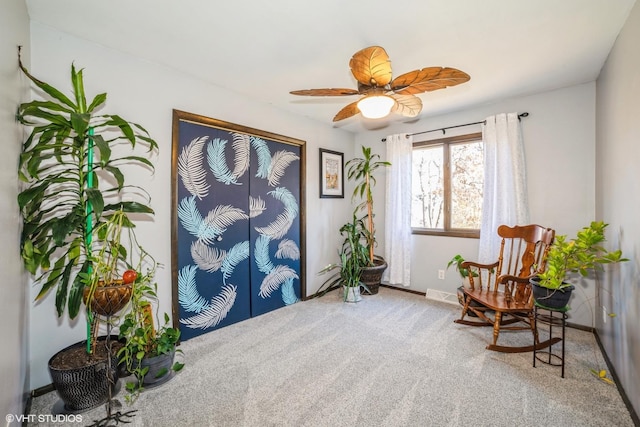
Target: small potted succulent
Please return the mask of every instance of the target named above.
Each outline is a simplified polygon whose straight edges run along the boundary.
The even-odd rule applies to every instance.
[[[547,255],[547,266],[545,271],[530,279],[532,285],[534,300],[540,305],[551,308],[562,308],[567,305],[575,286],[566,280],[570,273],[578,273],[585,278],[591,271],[601,269],[603,264],[622,262],[628,260],[623,258],[621,250],[608,251],[600,245],[605,241],[605,229],[609,225],[601,221],[592,221],[590,225],[581,229],[574,238],[568,240],[566,235],[556,236]]]

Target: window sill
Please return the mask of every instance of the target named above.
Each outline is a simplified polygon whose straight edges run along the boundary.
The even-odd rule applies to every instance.
[[[480,230],[444,230],[432,229],[416,228],[412,228],[412,234],[417,235],[426,235],[448,237],[473,238],[479,239],[480,235]]]

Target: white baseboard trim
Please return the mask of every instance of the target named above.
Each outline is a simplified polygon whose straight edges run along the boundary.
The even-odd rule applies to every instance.
[[[427,299],[431,299],[437,301],[443,302],[459,305],[457,294],[431,289],[427,289],[425,296]]]

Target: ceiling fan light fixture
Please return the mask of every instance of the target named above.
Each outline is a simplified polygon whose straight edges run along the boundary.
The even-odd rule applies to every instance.
[[[390,59],[385,50],[379,46],[370,46],[355,53],[349,62],[350,71],[358,84],[358,89],[338,88],[327,88],[290,91],[292,95],[313,96],[346,96],[357,95],[363,97],[342,108],[333,118],[333,122],[340,121],[361,113],[363,117],[373,119],[383,118],[391,112],[406,117],[417,117],[422,110],[422,100],[415,95],[422,93],[446,88],[467,82],[470,78],[468,74],[455,68],[435,66],[417,69],[393,78]]]
[[[372,95],[365,97],[358,102],[357,106],[363,116],[370,119],[377,119],[385,117],[389,114],[395,102],[391,97],[384,95]]]

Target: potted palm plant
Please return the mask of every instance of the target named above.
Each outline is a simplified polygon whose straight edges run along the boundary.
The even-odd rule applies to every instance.
[[[349,160],[346,165],[348,179],[353,179],[356,183],[352,197],[362,199],[361,203],[357,205],[354,213],[360,210],[366,210],[365,222],[366,226],[363,235],[366,243],[367,255],[368,260],[366,265],[362,267],[361,281],[367,285],[368,293],[375,294],[378,292],[382,275],[387,266],[386,261],[380,256],[374,255],[374,248],[376,244],[373,205],[373,195],[372,190],[376,183],[376,179],[375,174],[378,169],[389,166],[391,162],[381,161],[379,154],[371,154],[371,148],[362,146],[362,156]]]
[[[568,240],[566,235],[556,236],[547,255],[546,271],[530,279],[532,285],[534,300],[540,305],[551,308],[562,308],[567,305],[575,286],[566,280],[569,273],[578,273],[583,276],[587,276],[589,271],[601,269],[603,264],[627,261],[622,256],[621,250],[608,251],[600,245],[605,241],[605,229],[609,225],[601,221],[592,221],[590,225],[581,229],[574,238]]]
[[[148,200],[139,201],[141,196],[147,194],[142,187],[126,185],[121,165],[136,165],[153,171],[153,165],[147,157],[132,154],[137,149],[157,150],[157,145],[144,128],[117,115],[96,113],[106,101],[106,93],[98,94],[88,103],[84,90],[83,71],[71,66],[72,97],[31,75],[19,60],[20,68],[31,82],[45,94],[45,99],[20,104],[16,119],[31,131],[23,145],[19,163],[19,178],[26,184],[18,196],[18,204],[22,214],[21,253],[24,265],[40,288],[36,301],[54,291],[57,316],[63,316],[66,312],[72,320],[79,314],[89,277],[95,266],[94,245],[100,240],[96,232],[117,212],[152,215],[154,211],[147,205]],[[101,373],[93,384],[77,384],[83,392],[90,389],[92,393],[80,392],[81,401],[65,402],[66,409],[75,411],[86,410],[96,406],[108,399],[111,387]],[[98,318],[93,311],[97,284],[85,297],[87,321],[87,340],[80,364],[95,364],[98,357],[91,342]],[[132,151],[122,152],[128,146]]]
[[[329,264],[318,273],[323,274],[329,272],[334,272],[321,286],[316,293],[316,295],[322,295],[337,286],[342,286],[343,292],[343,300],[346,302],[357,302],[361,300],[361,288],[363,287],[369,292],[368,286],[361,281],[362,268],[368,264],[368,255],[367,248],[363,242],[366,235],[363,219],[358,219],[354,213],[352,221],[343,225],[340,230],[341,235],[344,236],[342,247],[338,254],[340,259],[339,263]]]

